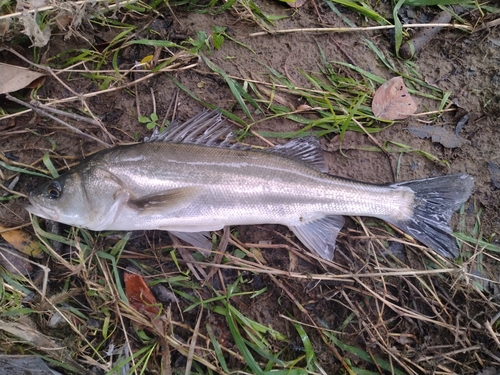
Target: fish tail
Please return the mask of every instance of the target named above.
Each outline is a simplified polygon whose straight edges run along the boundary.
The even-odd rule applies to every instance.
[[[456,241],[450,226],[450,221],[453,214],[469,197],[474,185],[473,177],[465,174],[455,174],[439,177],[398,183],[390,186],[397,188],[404,187],[411,189],[415,194],[412,217],[404,220],[385,219],[428,246],[442,256],[455,258],[459,256],[459,252]]]

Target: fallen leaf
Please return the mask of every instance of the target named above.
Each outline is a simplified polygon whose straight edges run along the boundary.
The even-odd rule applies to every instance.
[[[301,104],[303,105],[299,105],[296,109],[298,111],[307,111],[312,110],[312,107],[306,104]]]
[[[256,259],[263,264],[267,264],[267,262],[264,257],[260,249],[256,248],[251,248],[250,250],[252,254],[255,258]]]
[[[402,77],[394,77],[386,82],[376,90],[372,103],[372,111],[377,118],[388,120],[397,120],[404,119],[415,113],[417,105],[408,92],[408,90],[403,81]]]
[[[55,22],[57,26],[60,30],[66,30],[73,20],[74,19],[72,15],[66,12],[61,12],[63,13],[58,14],[55,20]]]
[[[139,275],[126,272],[124,275],[126,295],[131,306],[136,310],[147,315],[152,318],[156,317],[160,312],[160,308],[158,307],[158,303],[145,282],[143,278]]]
[[[269,102],[272,103],[278,103],[278,104],[289,108],[293,108],[293,104],[291,103],[285,98],[278,94],[276,94],[274,90],[271,90],[267,88],[262,85],[257,85],[257,89],[264,95],[268,96],[269,98]]]
[[[492,162],[488,162],[488,169],[490,173],[492,182],[494,186],[496,189],[500,189],[500,167],[496,164]]]
[[[143,276],[126,272],[124,273],[125,289],[125,293],[132,308],[150,318],[154,326],[159,333],[164,332],[164,326],[161,314],[161,304],[159,304],[144,280]]]
[[[31,326],[18,322],[0,320],[0,331],[4,331],[16,337],[16,342],[23,341],[32,346],[45,353],[46,357],[55,359],[59,362],[64,363],[69,366],[73,367],[75,372],[84,375],[90,375],[94,373],[86,369],[72,358],[70,351],[66,346],[59,345],[59,340],[56,341],[50,337],[43,334]],[[22,374],[27,374],[27,372],[23,372]]]
[[[5,244],[2,246],[0,246],[0,264],[5,270],[11,274],[16,275],[23,275],[25,276],[31,274],[33,271],[33,267],[27,258],[23,255],[18,253],[11,245]]]
[[[294,1],[285,1],[288,5],[289,6],[293,8],[298,8],[303,6],[306,2],[306,0],[296,0]]]
[[[28,256],[32,257],[39,258],[43,255],[43,251],[38,241],[29,233],[19,229],[14,230],[10,230],[4,231],[9,228],[7,228],[0,226],[0,230],[5,232],[0,233],[1,237],[14,248],[19,251]]]
[[[148,55],[141,59],[140,63],[143,69],[153,69],[154,67],[154,55]]]
[[[157,284],[153,286],[152,285],[151,289],[160,301],[165,302],[173,302],[177,304],[178,300],[174,293],[162,284]]]
[[[16,9],[17,11],[21,11],[25,9],[37,9],[45,6],[49,4],[47,0],[22,0],[17,2]]]
[[[34,47],[43,47],[47,44],[50,39],[51,34],[51,30],[49,26],[45,25],[43,31],[38,24],[36,20],[37,15],[23,11],[21,15],[19,16],[19,20],[24,27],[24,30],[22,30],[22,33],[28,36],[32,42]]]
[[[459,147],[463,140],[463,139],[451,131],[442,127],[432,126],[427,125],[420,127],[408,127],[407,130],[414,135],[420,138],[431,138],[432,142],[439,143],[447,148],[454,148]]]
[[[45,76],[45,74],[33,71],[29,69],[8,64],[0,63],[0,69],[2,78],[0,81],[0,94],[10,93],[24,88],[30,85],[34,81],[41,77]]]
[[[468,113],[464,115],[458,122],[455,129],[455,134],[458,135],[462,129],[467,123],[469,121],[470,115],[469,113]]]
[[[10,27],[10,19],[1,19],[0,22],[0,38],[3,38],[6,34]]]
[[[494,38],[490,37],[488,38],[495,46],[500,47],[500,38]]]
[[[60,375],[62,374],[48,367],[41,357],[33,355],[0,355],[0,375],[24,375],[28,374],[33,375]]]
[[[69,324],[67,320],[60,312],[56,311],[51,317],[47,325],[49,329],[57,329],[61,330],[65,327],[69,326]]]

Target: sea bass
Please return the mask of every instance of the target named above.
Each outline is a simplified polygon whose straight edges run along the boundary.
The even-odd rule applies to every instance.
[[[458,174],[379,186],[328,175],[318,140],[312,137],[297,139],[285,144],[261,150],[235,143],[229,128],[217,111],[206,111],[181,125],[172,125],[163,133],[156,132],[144,143],[111,148],[96,153],[71,170],[31,192],[27,208],[32,214],[51,220],[96,231],[109,230],[167,230],[200,249],[211,250],[207,231],[219,230],[228,225],[285,224],[307,248],[328,261],[333,258],[336,238],[344,223],[343,215],[376,217],[391,223],[443,256],[458,257],[459,251],[449,223],[452,215],[470,196],[474,182],[470,175]]]

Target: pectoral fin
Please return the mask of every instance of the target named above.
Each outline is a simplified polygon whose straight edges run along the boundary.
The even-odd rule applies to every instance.
[[[186,206],[201,194],[201,188],[197,187],[185,187],[183,188],[175,188],[161,193],[157,193],[145,196],[135,199],[130,199],[127,203],[130,208],[137,210],[139,214],[167,213],[176,211]]]
[[[299,225],[289,226],[299,240],[310,250],[324,259],[328,260],[332,260],[334,255],[336,238],[344,223],[344,218],[341,216],[336,216],[332,215]]]

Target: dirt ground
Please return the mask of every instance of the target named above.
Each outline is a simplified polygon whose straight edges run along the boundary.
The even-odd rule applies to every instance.
[[[290,336],[289,357],[302,349],[300,339],[282,315],[288,312],[301,322],[308,313],[317,325],[341,333],[344,342],[386,359],[396,355],[415,373],[460,373],[475,374],[489,367],[500,369],[500,346],[485,329],[485,322],[490,322],[499,307],[495,287],[486,287],[484,299],[467,288],[467,280],[448,275],[424,278],[439,296],[435,305],[422,295],[422,285],[417,278],[388,277],[384,283],[373,282],[373,288],[384,289],[390,303],[411,307],[431,320],[413,318],[367,294],[358,293],[366,279],[353,279],[349,282],[302,280],[284,277],[276,281],[265,274],[248,274],[252,281],[244,287],[256,290],[268,285],[265,299],[238,298],[234,302],[252,318]],[[473,195],[465,206],[464,223],[453,222],[455,228],[469,234],[480,220],[482,237],[500,246],[500,190],[493,182],[487,163],[500,164],[500,47],[490,40],[500,36],[499,29],[493,28],[470,34],[457,30],[442,30],[413,60],[424,80],[449,92],[455,105],[436,120],[429,115],[401,121],[373,135],[380,143],[395,141],[429,153],[449,163],[449,167],[429,160],[419,153],[395,154],[390,161],[383,153],[360,150],[374,145],[363,133],[347,133],[342,145],[343,154],[338,151],[338,139],[334,134],[321,140],[330,174],[375,183],[393,182],[396,168],[399,181],[423,178],[458,172],[472,175],[475,180]],[[202,30],[210,34],[213,26],[225,26],[229,35],[249,48],[226,39],[220,50],[212,49],[207,56],[230,76],[269,82],[268,65],[302,88],[312,86],[301,72],[319,72],[324,63],[321,52],[329,62],[344,61],[388,79],[393,76],[363,41],[366,37],[389,57],[393,50],[390,31],[343,33],[301,33],[248,36],[262,29],[243,14],[229,11],[214,15],[187,11],[181,7],[175,7],[172,14],[167,8],[155,21],[155,27],[164,38],[178,43]],[[86,99],[87,104],[113,137],[114,144],[133,142],[149,132],[137,121],[139,104],[141,115],[149,115],[153,110],[153,91],[157,116],[172,118],[175,103],[175,117],[183,121],[199,113],[204,107],[177,87],[170,75],[160,74],[137,85],[136,89],[114,91]],[[262,244],[262,254],[269,267],[308,274],[350,272],[374,271],[373,259],[366,263],[368,238],[358,220],[349,219],[338,239],[339,250],[334,259],[339,269],[308,258],[301,253],[290,258],[288,238],[292,238],[286,227],[268,225],[235,228],[242,244]],[[91,140],[74,134],[52,120],[30,113],[0,121],[0,151],[24,164],[33,164],[52,148],[49,138],[58,146],[51,158],[57,168],[76,162],[102,146]],[[205,102],[244,116],[225,82],[200,60],[195,68],[174,72],[173,77]],[[325,3],[310,1],[296,11],[281,3],[259,0],[257,4],[264,13],[289,16],[275,23],[276,29],[346,26]],[[451,149],[408,133],[407,126],[431,124],[455,131],[458,121],[466,115],[471,116],[459,133],[462,141],[459,147]],[[10,227],[29,223],[29,216],[22,206],[25,201],[20,199],[0,203],[0,225]],[[309,333],[320,363],[328,374],[342,373],[342,365],[312,327]],[[56,63],[51,58],[68,49],[82,47],[84,38],[77,36],[64,40],[64,32],[54,34],[49,44],[40,51],[43,60]],[[132,241],[127,256],[146,249],[150,252],[169,240],[165,234],[145,233]],[[128,67],[154,51],[153,47],[135,45],[122,49],[118,58],[119,66]],[[299,125],[291,120],[280,118],[255,123],[253,131],[289,132],[299,130]],[[73,95],[53,78],[48,77],[37,93],[40,98],[62,99]],[[74,90],[82,94],[97,90],[95,84],[83,75],[61,75],[62,79]],[[417,247],[399,249],[406,265],[415,270],[426,269]],[[84,24],[79,31],[88,40],[110,40],[109,29]],[[487,277],[495,283],[500,281],[497,253],[485,260]],[[336,348],[340,355],[363,368],[380,373],[391,373],[363,362],[343,349]],[[23,176],[14,190],[26,193],[38,185],[43,179]],[[111,142],[98,127],[75,123],[82,131]],[[205,319],[218,328],[220,336],[226,340],[227,329],[214,313]],[[438,103],[421,97],[418,113],[436,110]],[[6,50],[0,52],[0,62],[27,66]],[[341,12],[359,26],[367,22],[357,14],[340,6]],[[303,104],[303,98],[279,93],[293,108]],[[78,112],[83,108],[75,101],[57,106],[66,111]],[[222,280],[227,283],[235,280],[237,273],[224,269]],[[129,16],[126,21],[147,25],[151,18]],[[430,20],[436,10],[423,8],[416,13]],[[197,311],[183,315],[186,324],[195,324]],[[14,48],[23,56],[30,58],[29,48],[22,44]],[[0,95],[0,107],[10,109],[17,107]],[[182,355],[171,360],[174,368],[183,368]],[[443,300],[451,313],[443,317],[439,305]],[[54,265],[54,282],[65,273]],[[249,135],[245,142],[262,145],[262,141]],[[290,291],[304,308],[300,310],[285,290]],[[378,340],[385,341],[392,354],[382,349]],[[175,267],[165,263],[163,271],[175,272]],[[339,74],[354,74],[337,65]],[[231,368],[242,368],[242,363],[229,363]],[[265,114],[254,112],[255,119],[263,119]],[[214,287],[219,289],[221,281],[215,278]],[[477,16],[474,12],[467,17],[474,22]],[[458,327],[454,337],[449,325]],[[270,138],[270,142],[281,143],[285,140]],[[350,316],[354,311],[363,311],[362,315]],[[138,38],[149,37],[146,30]],[[477,270],[466,269],[468,276]],[[479,300],[477,307],[468,302]]]

